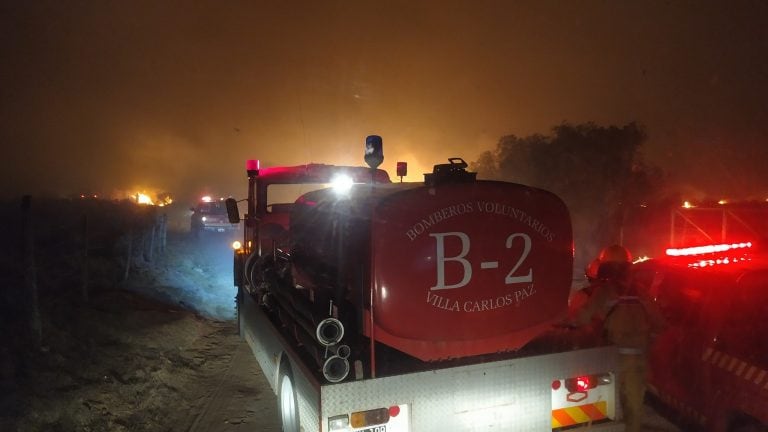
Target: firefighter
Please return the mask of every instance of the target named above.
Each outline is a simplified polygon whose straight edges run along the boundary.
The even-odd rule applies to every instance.
[[[595,286],[599,283],[597,277],[597,273],[599,268],[600,262],[598,258],[594,258],[585,268],[585,276],[587,281],[587,285],[574,292],[569,299],[569,314],[572,318],[574,313],[583,308],[593,291]]]
[[[568,317],[565,322],[556,326],[560,328],[564,327],[572,330],[576,327],[571,324],[581,312],[589,300],[595,289],[601,282],[597,277],[600,261],[596,258],[589,263],[585,269],[585,276],[588,283],[570,295],[568,305]],[[574,348],[589,346],[595,346],[602,338],[601,334],[602,322],[596,318],[591,318],[589,322],[579,326],[578,332],[570,332],[568,339],[574,343]]]
[[[602,321],[602,333],[607,340],[618,347],[619,385],[621,403],[628,432],[640,432],[643,410],[643,403],[646,387],[645,380],[647,351],[650,345],[652,333],[656,332],[661,325],[660,314],[655,309],[655,305],[646,299],[641,297],[630,280],[631,253],[621,245],[612,245],[602,250],[599,257],[600,263],[597,276],[599,283],[595,285],[594,291],[582,309],[576,312],[571,324],[575,326],[583,326],[589,324],[595,316]]]

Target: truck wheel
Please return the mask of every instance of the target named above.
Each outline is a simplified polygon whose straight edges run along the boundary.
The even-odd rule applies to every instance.
[[[279,391],[278,396],[279,409],[283,432],[299,432],[300,428],[298,405],[296,394],[295,384],[289,362],[285,358],[281,362],[278,383],[278,387]]]
[[[242,310],[243,296],[242,289],[238,285],[235,300],[236,324],[237,325],[236,332],[243,340],[244,338],[241,329],[242,324],[241,323],[242,316],[241,308]]]

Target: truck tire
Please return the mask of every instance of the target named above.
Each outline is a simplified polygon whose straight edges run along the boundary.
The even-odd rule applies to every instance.
[[[236,326],[237,326],[236,330],[236,334],[240,336],[241,339],[244,339],[242,330],[242,313],[241,311],[243,303],[243,297],[242,288],[238,285],[237,292],[235,298]]]
[[[283,432],[300,432],[300,427],[298,405],[298,400],[296,394],[295,382],[292,373],[289,361],[284,357],[281,363],[278,378],[278,405]]]

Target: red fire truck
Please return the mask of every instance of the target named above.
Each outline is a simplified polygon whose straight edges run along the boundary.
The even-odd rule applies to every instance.
[[[572,276],[573,248],[569,211],[558,197],[546,191],[512,183],[477,180],[458,157],[435,166],[422,183],[391,183],[387,172],[377,169],[383,157],[380,138],[372,135],[366,142],[366,168],[315,164],[261,168],[256,160],[247,162],[248,192],[243,241],[234,254],[239,328],[277,396],[284,431],[354,431],[377,432],[436,431],[548,431],[586,425],[597,431],[623,431],[620,408],[616,402],[615,347],[597,344],[574,350],[568,332],[552,332],[553,325],[565,318]],[[226,201],[232,223],[241,219],[235,199]]]
[[[644,281],[665,315],[668,327],[655,339],[650,356],[650,391],[682,419],[687,429],[717,432],[766,432],[768,425],[768,261],[750,241],[666,249],[666,257],[635,264],[633,271],[636,280]]]

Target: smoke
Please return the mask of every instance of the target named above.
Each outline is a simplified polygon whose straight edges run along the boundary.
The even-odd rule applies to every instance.
[[[768,51],[768,38],[762,25],[768,18],[765,5],[703,5],[694,12],[681,5],[595,4],[591,15],[570,4],[525,4],[401,2],[374,3],[324,2],[223,4],[219,2],[79,2],[36,1],[2,5],[0,16],[0,80],[0,138],[4,151],[0,180],[13,194],[46,191],[57,194],[130,189],[139,186],[170,192],[188,201],[204,190],[215,195],[243,195],[245,159],[258,158],[268,166],[310,163],[361,164],[364,136],[375,133],[384,137],[385,168],[393,174],[396,161],[409,161],[409,180],[420,180],[423,172],[453,156],[473,160],[505,135],[541,132],[562,121],[622,124],[633,121],[648,125],[648,158],[695,187],[725,194],[768,195],[768,183],[762,174],[768,119],[767,57],[754,54]]]

